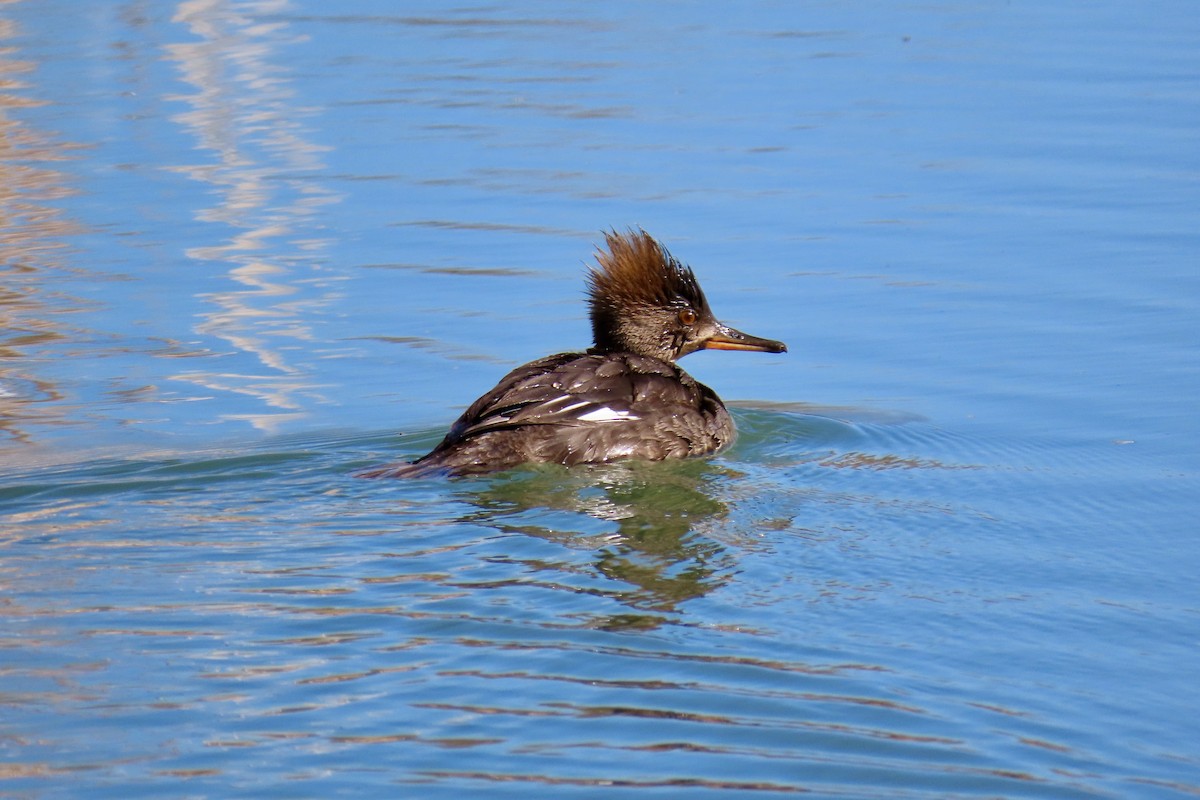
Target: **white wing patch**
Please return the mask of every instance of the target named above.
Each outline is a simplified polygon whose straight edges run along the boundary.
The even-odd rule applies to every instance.
[[[621,410],[617,410],[604,406],[595,409],[578,417],[579,420],[588,422],[628,421],[637,420],[640,418],[629,411]]]

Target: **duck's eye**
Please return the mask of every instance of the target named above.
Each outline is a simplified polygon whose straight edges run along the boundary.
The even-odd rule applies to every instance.
[[[679,311],[678,317],[681,322],[686,325],[691,325],[695,323],[697,319],[697,314],[692,308],[686,308]]]

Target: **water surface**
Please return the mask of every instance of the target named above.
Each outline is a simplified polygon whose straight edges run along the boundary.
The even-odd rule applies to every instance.
[[[1187,3],[862,5],[757,3],[726,5],[539,4],[456,7],[281,0],[79,3],[21,0],[0,6],[0,265],[0,610],[0,794],[16,797],[571,797],[1126,798],[1200,795],[1197,517],[1200,275],[1200,24]],[[718,315],[742,329],[789,343],[787,356],[700,352],[683,365],[732,403],[741,438],[712,461],[525,470],[473,480],[360,481],[356,471],[427,451],[458,412],[515,364],[589,343],[580,277],[603,228],[642,225],[696,270]]]

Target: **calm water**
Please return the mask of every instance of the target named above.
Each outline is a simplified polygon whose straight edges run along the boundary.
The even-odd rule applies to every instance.
[[[1200,16],[1190,2],[869,4],[809,3],[539,3],[461,6],[296,0],[150,2],[13,0],[0,5],[0,337],[0,795],[8,797],[507,797],[1168,798],[1200,795],[1200,431]],[[701,352],[683,364],[735,404],[739,443],[714,461],[569,470],[544,468],[473,480],[362,481],[356,470],[424,452],[459,411],[514,364],[588,343],[580,274],[603,227],[642,225],[696,269],[719,316],[751,332],[789,342],[788,356]]]

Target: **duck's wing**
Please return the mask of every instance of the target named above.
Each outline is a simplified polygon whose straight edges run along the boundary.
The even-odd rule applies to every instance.
[[[605,423],[637,422],[650,408],[666,408],[678,405],[695,405],[698,385],[692,380],[681,381],[679,369],[658,360],[629,355],[559,354],[519,368],[508,375],[492,390],[471,405],[452,427],[446,442],[460,441],[486,432],[528,426],[552,426],[575,427]]]

